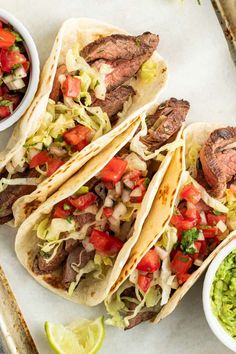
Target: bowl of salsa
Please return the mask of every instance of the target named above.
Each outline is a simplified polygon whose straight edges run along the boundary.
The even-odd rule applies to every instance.
[[[203,287],[203,307],[208,324],[213,332],[223,344],[236,353],[236,232],[234,232],[235,238],[231,241],[220,251],[211,264],[206,274]]]
[[[37,89],[39,78],[39,59],[37,49],[33,40],[28,31],[21,22],[5,10],[0,9],[0,131],[4,130],[20,119],[30,104],[34,96]]]

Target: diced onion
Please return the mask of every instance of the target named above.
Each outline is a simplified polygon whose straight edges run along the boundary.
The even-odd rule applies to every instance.
[[[222,233],[226,231],[227,229],[227,227],[225,223],[221,220],[216,224],[216,226]]]
[[[204,241],[205,239],[205,238],[203,233],[200,229],[199,232],[197,240],[200,241]]]
[[[120,181],[116,183],[115,186],[115,191],[117,196],[119,196],[123,193],[122,192],[123,187],[122,189],[123,186],[121,181]]]
[[[207,221],[206,216],[204,211],[202,211],[200,212],[201,224],[203,225],[207,225]]]
[[[127,209],[125,205],[121,202],[120,202],[115,206],[114,211],[112,215],[112,217],[119,220],[121,216],[125,214],[127,211]]]
[[[137,269],[136,269],[132,272],[131,273],[131,274],[129,278],[130,282],[134,284],[137,284],[138,277],[139,273]]]
[[[134,182],[129,179],[124,179],[123,181],[126,186],[131,189],[135,188],[134,187]]]
[[[90,252],[94,250],[94,246],[89,242],[89,238],[85,238],[82,242],[83,246],[87,252]]]
[[[127,203],[130,199],[130,191],[126,190],[128,189],[123,189],[122,195],[121,198],[123,203]]]
[[[112,207],[113,205],[113,201],[108,195],[105,199],[104,203],[104,207]]]
[[[119,234],[120,230],[120,220],[115,218],[112,216],[107,220],[109,220],[110,226],[111,232],[112,230],[115,234]]]
[[[140,187],[137,188],[136,188],[130,193],[130,197],[141,197],[142,195],[142,191]]]
[[[203,261],[199,259],[197,259],[193,262],[195,263],[193,264],[199,267],[202,265]]]

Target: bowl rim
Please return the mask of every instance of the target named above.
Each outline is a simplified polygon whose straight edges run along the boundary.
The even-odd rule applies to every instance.
[[[232,336],[226,331],[217,318],[213,313],[211,305],[210,294],[212,284],[216,273],[220,265],[223,261],[236,247],[236,239],[231,240],[218,254],[214,259],[208,269],[206,273],[203,285],[202,297],[203,303],[203,307],[206,319],[212,331],[219,340],[227,347],[231,350],[235,352],[236,350],[236,340],[232,338]]]
[[[38,53],[36,46],[32,37],[22,22],[9,12],[3,9],[0,9],[0,18],[7,21],[11,25],[13,26],[16,31],[20,33],[24,40],[24,44],[31,64],[31,67],[29,81],[27,89],[19,105],[13,112],[10,116],[4,119],[0,120],[0,132],[8,128],[19,120],[26,111],[33,99],[37,90],[39,79],[40,69],[40,65]]]

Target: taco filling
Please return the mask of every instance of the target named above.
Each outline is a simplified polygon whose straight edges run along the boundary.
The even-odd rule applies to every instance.
[[[114,265],[118,253],[132,235],[137,214],[148,188],[149,183],[158,169],[166,151],[165,144],[170,142],[174,138],[181,127],[189,108],[188,102],[172,98],[159,106],[155,114],[157,121],[152,120],[152,126],[149,119],[153,116],[147,117],[142,127],[127,145],[120,150],[97,175],[92,178],[74,194],[55,205],[51,213],[46,216],[36,227],[36,231],[38,239],[38,250],[34,259],[32,268],[34,273],[41,275],[45,281],[59,288],[67,289],[70,295],[74,292],[79,283],[84,280],[103,280]],[[158,141],[162,140],[163,154],[158,149],[154,153],[149,149],[150,145],[141,142],[141,135],[144,142],[149,139],[150,133],[154,134],[155,130]],[[171,129],[168,135],[167,130],[163,136],[162,125],[164,121],[171,123],[172,117],[175,117],[175,129]],[[134,152],[132,146],[139,150],[140,154]],[[156,124],[162,116],[162,124]],[[146,130],[146,137],[142,134]],[[172,141],[173,147],[176,142]],[[137,143],[137,136],[140,144]],[[176,124],[178,118],[179,124]]]
[[[110,131],[116,122],[121,119],[132,102],[135,92],[132,86],[132,80],[139,78],[145,82],[151,82],[156,74],[156,63],[150,58],[157,47],[159,40],[157,35],[147,32],[139,36],[113,35],[99,39],[87,45],[81,50],[76,46],[68,50],[65,56],[65,63],[58,66],[46,111],[41,124],[33,135],[29,137],[16,157],[9,161],[0,176],[0,223],[4,223],[12,219],[12,206],[15,201],[22,196],[30,193],[36,189],[38,184],[50,176],[76,153],[82,150],[93,141]]]
[[[189,279],[194,272],[203,262],[207,257],[229,233],[227,213],[227,209],[224,205],[210,197],[202,187],[188,175],[180,190],[176,205],[169,224],[164,232],[153,247],[145,254],[129,277],[111,297],[107,299],[105,303],[107,310],[111,317],[107,321],[106,323],[126,329],[129,329],[144,321],[154,319],[162,307],[166,304],[177,288]]]

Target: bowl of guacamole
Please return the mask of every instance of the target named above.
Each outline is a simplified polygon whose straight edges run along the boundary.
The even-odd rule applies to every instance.
[[[203,305],[206,318],[209,325],[213,332],[223,344],[236,353],[236,232],[234,232],[235,238],[219,252],[210,265],[206,274],[203,287]]]

